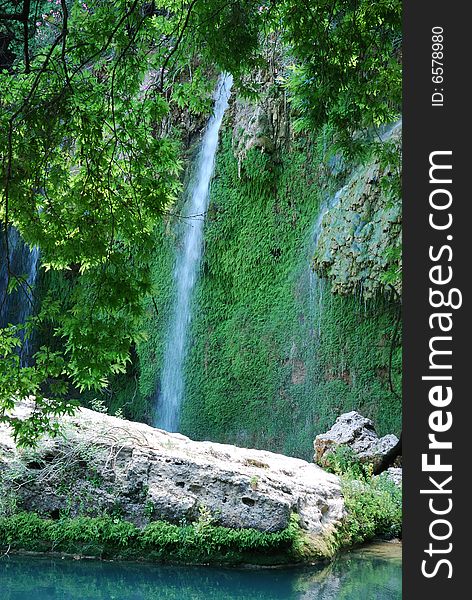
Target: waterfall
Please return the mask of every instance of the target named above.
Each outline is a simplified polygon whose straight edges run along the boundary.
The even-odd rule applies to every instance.
[[[184,379],[183,374],[188,330],[191,319],[191,308],[193,293],[199,269],[202,252],[204,217],[208,204],[210,183],[214,168],[215,156],[218,143],[218,136],[224,113],[228,105],[232,79],[231,75],[221,75],[214,96],[214,111],[207,124],[197,159],[196,170],[187,192],[188,198],[184,212],[185,222],[183,226],[181,244],[176,257],[174,271],[175,295],[172,315],[170,320],[161,375],[161,388],[157,398],[156,407],[155,426],[170,431],[176,431],[179,425],[180,410],[184,392]]]
[[[321,334],[321,323],[323,299],[326,283],[326,279],[320,277],[313,269],[310,264],[309,279],[309,303],[312,312],[311,317],[313,320],[313,329],[317,331],[319,337]],[[338,204],[340,198],[348,187],[346,184],[327,200],[322,203],[319,213],[311,233],[310,248],[310,261],[313,257],[313,255],[317,250],[319,238],[321,234],[323,220],[327,212]]]
[[[34,303],[33,292],[37,274],[39,259],[39,249],[35,247],[31,248],[24,243],[19,233],[14,227],[9,227],[8,232],[8,261],[7,259],[4,239],[1,248],[0,279],[0,327],[5,327],[9,324],[17,325],[25,322],[31,314]],[[20,352],[21,365],[25,367],[31,354],[31,339],[24,339],[21,333],[23,343]],[[8,294],[7,287],[9,278],[7,263],[11,273],[21,278],[21,283],[16,290]],[[2,230],[1,235],[5,235]]]

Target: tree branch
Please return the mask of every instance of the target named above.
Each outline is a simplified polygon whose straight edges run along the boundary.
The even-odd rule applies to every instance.
[[[30,0],[24,0],[23,7],[23,11],[22,15],[23,17],[23,28],[24,42],[23,47],[25,67],[25,74],[30,72],[29,47],[29,20],[30,4]]]
[[[198,0],[192,0],[187,11],[186,17],[181,31],[180,32],[177,40],[173,48],[170,52],[165,59],[163,64],[161,68],[160,87],[160,91],[163,92],[164,80],[164,76],[165,70],[171,58],[178,49],[188,25],[190,19],[191,13],[195,5]]]

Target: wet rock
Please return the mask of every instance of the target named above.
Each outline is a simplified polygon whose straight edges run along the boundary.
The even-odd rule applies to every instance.
[[[290,113],[287,94],[280,77],[288,67],[289,61],[284,48],[277,36],[273,36],[269,44],[263,47],[262,51],[267,60],[265,65],[253,73],[249,74],[243,79],[247,88],[258,88],[257,101],[238,94],[230,109],[233,125],[233,146],[234,154],[238,161],[240,176],[244,168],[244,163],[248,153],[251,149],[255,149],[264,154],[270,155],[275,154],[276,150],[290,142],[292,135],[290,124]]]
[[[314,461],[321,466],[327,466],[329,454],[341,445],[350,447],[361,462],[371,465],[375,468],[387,452],[397,444],[398,438],[392,434],[379,438],[376,432],[372,421],[357,412],[353,411],[341,415],[329,431],[316,437],[314,443],[315,454]]]
[[[401,236],[402,208],[400,198],[392,198],[383,190],[382,180],[387,177],[388,167],[383,167],[379,161],[374,159],[358,167],[344,187],[336,194],[335,199],[324,216],[313,262],[314,269],[321,277],[329,278],[333,292],[345,295],[361,291],[364,298],[372,298],[378,293],[384,291],[388,280],[388,289],[392,286],[397,294],[401,295],[401,252]],[[400,152],[402,124],[400,120],[384,137],[384,141],[389,143]],[[398,276],[392,279],[392,274],[395,270]],[[386,279],[386,271],[391,273]]]

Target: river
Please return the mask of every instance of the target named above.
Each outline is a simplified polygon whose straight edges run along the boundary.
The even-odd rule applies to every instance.
[[[330,563],[311,567],[275,569],[233,569],[206,567],[195,567],[79,560],[31,556],[5,556],[0,559],[0,587],[2,600],[289,600],[396,600],[401,598],[401,543],[380,543],[342,554]]]

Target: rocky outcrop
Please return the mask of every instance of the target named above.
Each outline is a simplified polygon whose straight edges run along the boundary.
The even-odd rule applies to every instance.
[[[380,159],[376,158],[358,168],[344,187],[336,194],[324,215],[313,263],[314,268],[320,276],[328,278],[331,282],[333,293],[350,294],[361,292],[365,298],[373,297],[386,287],[393,287],[399,296],[401,292],[401,234],[402,210],[400,198],[394,199],[385,193],[385,184],[393,174],[383,165]],[[393,146],[393,152],[400,152],[401,134],[401,121],[385,133],[385,140]]]
[[[251,148],[257,148],[264,153],[272,154],[276,148],[287,140],[289,135],[288,128],[287,101],[283,91],[276,84],[272,84],[270,91],[263,95],[256,104],[238,97],[234,107],[234,126],[233,130],[234,150],[239,162],[243,161]]]
[[[54,518],[61,514],[78,515],[115,514],[140,526],[154,520],[164,520],[177,523],[198,520],[202,514],[216,524],[231,528],[253,528],[270,533],[287,527],[292,512],[299,515],[301,527],[321,540],[339,524],[344,514],[344,505],[338,478],[305,461],[272,453],[207,442],[196,442],[176,433],[168,433],[140,423],[131,422],[82,408],[74,416],[62,418],[63,436],[43,439],[34,451],[17,449],[6,425],[0,425],[0,485],[2,498],[13,497],[18,508],[39,513]],[[21,404],[17,411],[19,417],[28,413],[31,405]]]
[[[253,148],[263,153],[270,155],[288,143],[291,137],[288,99],[286,90],[282,84],[282,78],[286,71],[289,61],[280,38],[275,32],[271,37],[270,44],[263,49],[266,62],[264,67],[246,77],[244,84],[247,89],[258,89],[257,100],[251,99],[243,94],[238,94],[231,108],[233,124],[233,147],[235,156],[238,160],[240,175],[243,163],[249,151]]]
[[[371,465],[375,468],[387,452],[397,444],[398,438],[392,434],[379,438],[371,420],[362,416],[356,410],[341,415],[329,431],[316,437],[314,443],[315,454],[313,459],[318,465],[325,466],[329,463],[329,455],[337,448],[341,446],[349,446],[360,461]]]

